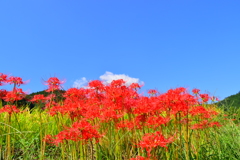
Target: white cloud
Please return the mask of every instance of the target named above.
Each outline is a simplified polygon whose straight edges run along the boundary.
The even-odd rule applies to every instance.
[[[126,83],[125,82],[126,86],[132,85],[130,84],[134,83],[137,83],[141,85],[145,84],[143,83],[145,82],[141,81],[137,78],[133,78],[128,76],[129,75],[121,74],[114,74],[111,72],[106,71],[105,74],[104,74],[100,76],[100,80],[105,84],[109,84],[114,80],[123,79]],[[82,79],[75,80],[75,81],[72,87],[77,88],[87,88],[88,80],[84,77],[80,78]]]
[[[145,83],[141,81],[137,78],[133,78],[128,76],[129,75],[121,74],[114,74],[111,72],[106,71],[105,74],[104,74],[100,76],[100,80],[101,80],[105,83],[109,84],[110,83],[114,80],[123,79],[126,83],[127,87],[128,86],[133,83],[137,83],[141,84]]]
[[[73,85],[74,88],[80,88],[86,86],[86,85],[88,82],[86,78],[84,77],[82,77],[82,78],[75,81]]]

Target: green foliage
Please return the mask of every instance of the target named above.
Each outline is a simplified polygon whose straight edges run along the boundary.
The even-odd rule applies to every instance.
[[[228,108],[231,106],[232,107],[240,108],[240,92],[234,95],[232,95],[217,103],[218,106]]]

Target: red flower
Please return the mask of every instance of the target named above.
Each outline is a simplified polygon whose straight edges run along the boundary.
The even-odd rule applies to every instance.
[[[199,94],[203,102],[207,102],[210,98],[208,94]]]
[[[126,130],[124,129],[131,130],[138,128],[135,123],[136,122],[131,121],[133,122],[131,122],[127,120],[123,120],[125,121],[121,121],[119,122],[115,125],[117,129],[121,129]]]
[[[151,128],[156,128],[163,124],[166,125],[171,119],[172,118],[163,117],[159,115],[160,116],[152,116],[148,117],[146,121],[146,125],[150,127]]]
[[[94,80],[90,82],[88,83],[90,84],[88,84],[90,88],[94,88],[98,90],[100,89],[101,91],[104,87],[103,83],[99,80]]]
[[[167,144],[171,143],[172,141],[173,143],[173,137],[166,139],[162,134],[160,131],[156,131],[158,132],[145,134],[142,138],[142,139],[138,145],[143,149],[147,149],[146,150],[149,158],[151,155],[151,151],[154,147],[155,148],[159,146],[162,147],[167,148]]]
[[[64,109],[66,109],[62,106],[57,105],[53,106],[52,106],[49,111],[49,113],[52,117],[53,116],[59,112],[60,113],[64,114]]]
[[[12,84],[19,86],[22,84],[25,84],[27,82],[23,82],[22,79],[23,78],[18,77],[14,77],[13,76],[9,77],[9,79],[7,81],[7,83]]]
[[[90,123],[85,120],[81,120],[83,121],[73,123],[72,128],[69,128],[60,132],[59,134],[55,136],[56,138],[57,139],[53,140],[55,145],[57,145],[65,140],[79,141],[84,140],[86,142],[90,139],[91,139],[95,138],[98,143],[99,139],[101,136],[96,129],[93,128],[97,126],[92,126]]]
[[[4,107],[0,109],[0,113],[6,112],[10,114],[10,116],[13,112],[17,113],[21,111],[14,105],[5,105]]]
[[[216,126],[217,127],[221,127],[222,125],[218,122],[208,122],[208,120],[204,120],[204,121],[199,122],[201,123],[195,124],[190,128],[193,129],[203,129]]]
[[[156,95],[157,94],[157,90],[150,89],[148,92],[148,94],[152,95]]]
[[[0,73],[0,86],[5,85],[3,84],[7,82],[7,75],[2,73]]]
[[[222,125],[218,122],[211,122],[207,125],[210,127],[216,127],[214,126],[218,127],[221,127]]]
[[[113,80],[110,85],[113,87],[117,87],[121,86],[125,84],[125,81],[123,79],[119,79],[117,80]]]
[[[198,94],[200,90],[198,89],[194,89],[192,91],[194,94]]]
[[[2,99],[6,96],[7,92],[6,90],[2,89],[0,91],[0,99]]]
[[[208,113],[206,109],[202,106],[195,106],[197,107],[193,107],[189,112],[192,116],[204,114]]]
[[[46,82],[45,80],[46,84],[44,85],[48,85],[48,89],[45,91],[49,92],[53,92],[55,90],[59,90],[61,88],[61,84],[65,83],[63,82],[65,81],[61,81],[56,77],[53,77],[49,78]]]
[[[132,83],[129,87],[132,89],[140,89],[142,87],[137,83]]]
[[[129,159],[132,160],[150,160],[150,159],[145,157],[139,156],[138,156],[134,158]]]
[[[50,101],[54,99],[56,96],[54,93],[53,94],[49,94],[46,98],[45,96],[45,99]]]
[[[3,98],[5,101],[12,102],[20,100],[24,98],[26,94],[26,93],[21,90],[23,89],[17,88],[16,88],[12,91],[7,92],[6,96]]]
[[[33,102],[38,103],[43,101],[46,100],[46,96],[45,98],[44,95],[40,94],[36,95],[34,95],[34,97],[29,101]]]

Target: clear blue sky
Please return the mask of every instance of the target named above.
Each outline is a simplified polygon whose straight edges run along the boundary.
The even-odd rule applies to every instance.
[[[53,75],[66,80],[65,89],[72,87],[73,83],[98,79],[109,74],[113,76],[129,76],[129,78],[136,78],[145,84],[142,90],[155,89],[164,92],[171,88],[181,87],[196,88],[223,99],[240,91],[240,1],[236,0],[151,0],[70,0],[0,0],[0,72],[21,77],[25,80],[31,81],[22,87],[26,91],[34,92],[46,89],[42,82]],[[0,88],[8,88],[3,86]]]

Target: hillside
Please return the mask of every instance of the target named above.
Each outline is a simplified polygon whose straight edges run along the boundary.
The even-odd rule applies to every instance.
[[[237,94],[229,96],[223,100],[217,103],[217,105],[221,106],[225,106],[226,107],[230,106],[238,108],[240,108],[240,92],[237,93]]]

